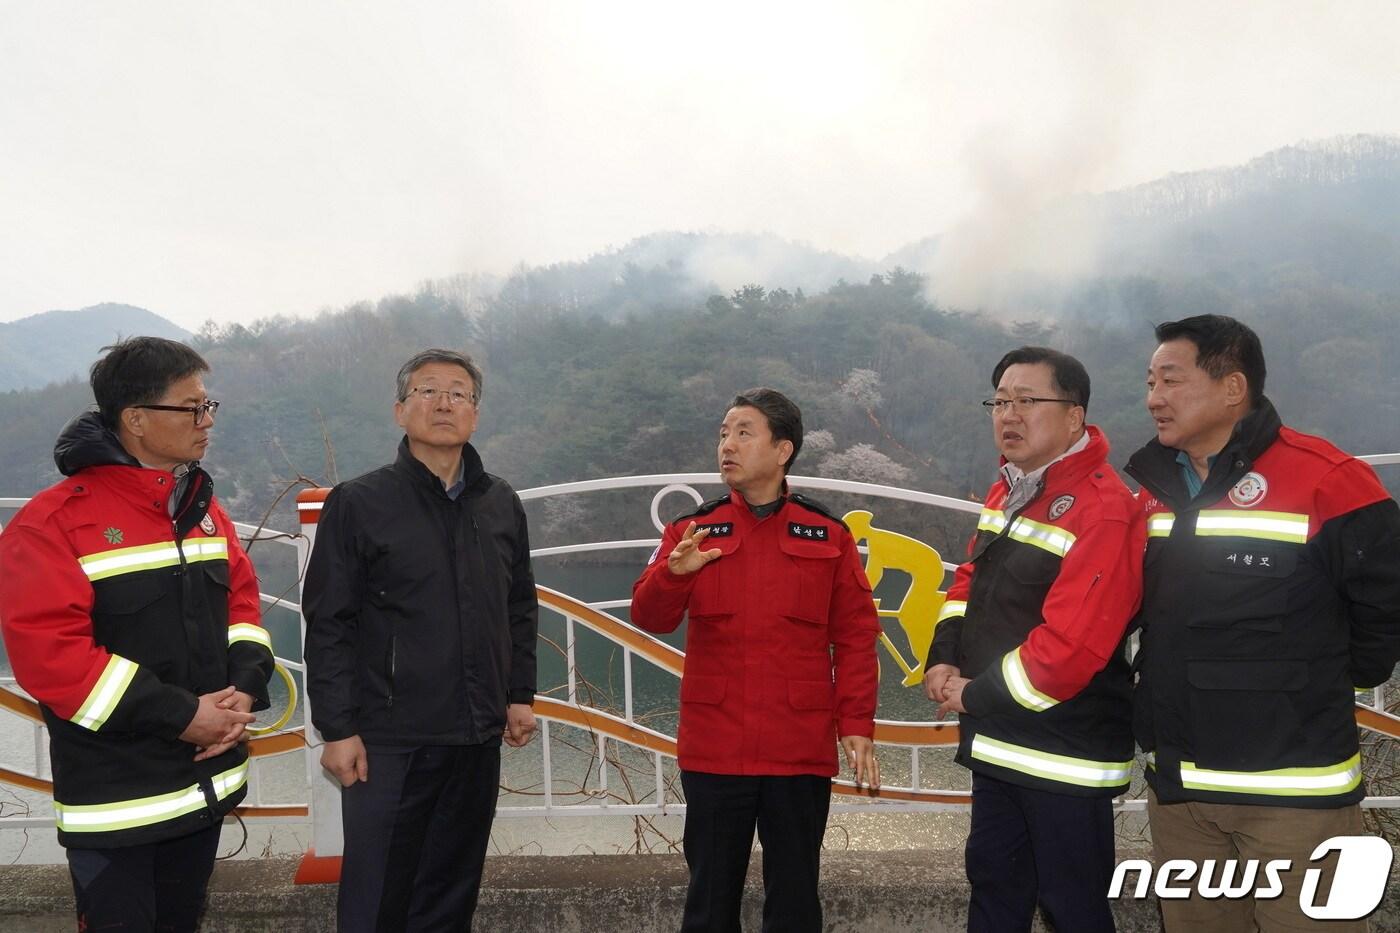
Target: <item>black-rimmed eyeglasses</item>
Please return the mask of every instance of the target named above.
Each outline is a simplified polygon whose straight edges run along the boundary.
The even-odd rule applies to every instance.
[[[193,413],[194,425],[198,426],[202,424],[206,416],[217,413],[221,403],[217,400],[207,398],[204,402],[193,406],[182,406],[151,404],[130,406],[137,408],[152,410]]]

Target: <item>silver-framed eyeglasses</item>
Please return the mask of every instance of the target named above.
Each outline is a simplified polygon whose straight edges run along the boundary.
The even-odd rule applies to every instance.
[[[131,407],[153,410],[192,413],[195,427],[201,425],[207,415],[216,414],[221,404],[219,400],[207,399],[203,402],[193,406],[183,406],[152,404],[136,405]]]
[[[476,405],[477,399],[475,393],[468,393],[458,389],[450,389],[446,390],[431,386],[417,386],[407,394],[420,398],[423,402],[434,406],[440,399],[446,399],[451,406],[466,404]]]
[[[981,404],[990,416],[1004,415],[1013,410],[1017,415],[1024,416],[1031,412],[1038,403],[1060,403],[1072,405],[1079,405],[1077,401],[1070,399],[1024,396],[1018,396],[1011,398],[993,398],[982,401]]]

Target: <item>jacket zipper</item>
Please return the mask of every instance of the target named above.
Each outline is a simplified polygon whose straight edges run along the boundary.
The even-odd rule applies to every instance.
[[[391,640],[389,660],[389,669],[387,706],[391,711],[394,701],[394,689],[396,673],[396,660],[397,638],[396,634],[391,634]]]

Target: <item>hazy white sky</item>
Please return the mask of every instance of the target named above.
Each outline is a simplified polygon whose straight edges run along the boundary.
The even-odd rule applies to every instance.
[[[579,258],[659,229],[764,231],[873,259],[989,205],[1030,204],[1067,191],[1112,189],[1178,171],[1235,163],[1301,139],[1357,132],[1400,133],[1400,3],[1382,2],[927,2],[420,2],[54,3],[0,0],[0,320],[114,300],[143,306],[185,325],[308,312],[414,288],[423,279]]]

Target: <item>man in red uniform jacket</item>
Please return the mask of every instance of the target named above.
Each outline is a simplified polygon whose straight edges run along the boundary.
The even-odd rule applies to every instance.
[[[1106,895],[1115,864],[1112,797],[1128,789],[1133,752],[1129,706],[1130,672],[1123,650],[1124,632],[1140,601],[1145,528],[1131,494],[1106,461],[1110,447],[1104,433],[1086,422],[1090,377],[1077,359],[1047,347],[1021,347],[1006,354],[993,370],[994,397],[985,401],[1002,461],[999,477],[988,492],[968,558],[959,568],[935,630],[925,682],[927,696],[960,715],[959,763],[973,771],[973,807],[965,860],[971,891],[967,929],[973,933],[1029,931],[1038,902],[1056,929],[1086,933],[1111,933],[1115,926]]]
[[[219,405],[204,390],[204,358],[183,344],[153,336],[120,341],[92,368],[91,383],[98,410],[80,415],[64,429],[55,447],[55,463],[66,478],[35,496],[0,534],[0,627],[16,679],[39,703],[49,734],[58,840],[67,849],[80,929],[194,932],[214,863],[222,821],[245,797],[249,754],[242,741],[253,710],[268,708],[267,681],[273,670],[272,640],[259,621],[259,585],[232,523],[213,494],[213,480],[201,467]]]
[[[784,478],[802,445],[803,429],[799,407],[774,389],[758,388],[737,395],[722,421],[717,452],[721,474],[732,492],[673,522],[633,590],[632,622],[652,632],[673,632],[688,612],[686,668],[682,681],[678,755],[687,802],[684,848],[690,874],[682,931],[739,931],[740,903],[755,827],[764,850],[764,932],[820,930],[822,914],[818,894],[819,854],[829,809],[830,779],[838,773],[837,737],[860,784],[880,785],[872,737],[879,679],[875,647],[880,629],[870,588],[851,535],[839,519],[806,497],[789,492]]]

